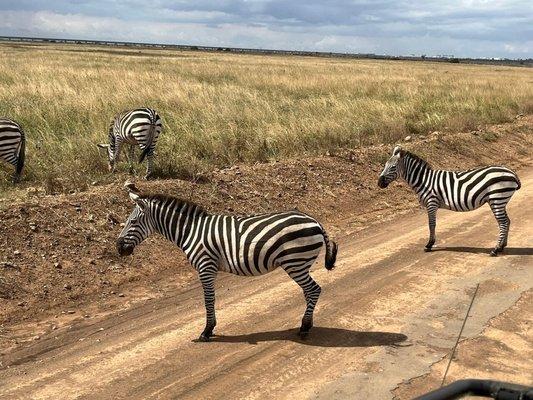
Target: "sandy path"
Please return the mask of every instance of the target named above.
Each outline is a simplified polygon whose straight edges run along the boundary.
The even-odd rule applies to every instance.
[[[497,237],[496,224],[488,207],[469,213],[438,212],[438,251],[425,254],[422,250],[427,236],[426,215],[421,211],[340,240],[340,256],[337,268],[328,273],[320,261],[312,274],[324,289],[315,314],[315,328],[304,343],[295,334],[304,308],[303,296],[298,288],[281,270],[256,279],[221,275],[217,288],[217,337],[210,343],[194,343],[204,324],[204,310],[200,286],[195,284],[162,300],[152,301],[104,319],[76,324],[68,329],[50,332],[32,345],[3,356],[0,374],[0,398],[140,398],[342,398],[381,399],[393,397],[390,392],[403,381],[428,372],[431,365],[443,358],[452,347],[474,287],[480,281],[481,288],[465,333],[467,338],[479,334],[490,319],[511,307],[524,291],[533,288],[533,242],[533,168],[521,172],[523,187],[511,201],[509,212],[513,222],[508,251],[497,259],[487,256]],[[515,381],[527,382],[526,370],[513,375]]]

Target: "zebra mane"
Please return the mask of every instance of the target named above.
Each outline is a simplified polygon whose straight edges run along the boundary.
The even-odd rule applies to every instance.
[[[405,151],[405,156],[403,157],[407,156],[412,159],[416,161],[426,168],[433,169],[430,163],[426,161],[426,160],[415,154],[411,152],[403,150]]]
[[[204,207],[192,201],[173,196],[162,194],[143,194],[139,196],[141,199],[150,200],[154,200],[160,202],[174,202],[174,206],[180,207],[184,205],[195,208],[201,213],[207,214],[208,212]]]

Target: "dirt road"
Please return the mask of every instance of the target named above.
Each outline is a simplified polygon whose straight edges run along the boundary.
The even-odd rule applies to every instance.
[[[3,356],[0,374],[0,398],[92,398],[325,398],[387,399],[392,397],[391,391],[403,382],[429,372],[431,366],[447,355],[452,347],[476,284],[482,283],[463,336],[472,338],[480,334],[493,318],[509,309],[533,286],[533,168],[521,171],[522,188],[511,201],[509,210],[512,222],[509,246],[504,255],[494,259],[487,255],[497,236],[496,224],[488,206],[470,214],[439,211],[437,249],[430,254],[422,251],[427,235],[426,215],[421,211],[341,239],[339,261],[335,270],[327,272],[321,263],[314,267],[313,276],[324,288],[315,315],[315,327],[306,341],[300,341],[295,333],[305,305],[298,287],[281,271],[257,278],[243,278],[221,275],[217,287],[217,335],[211,343],[194,343],[204,324],[204,310],[200,286],[195,284],[162,300],[152,300],[116,315],[77,324],[68,329],[52,331],[30,345]],[[506,376],[516,382],[532,383],[528,369],[514,369],[510,359]],[[531,353],[531,329],[525,329],[525,349]],[[484,363],[484,353],[470,355],[480,363]],[[531,315],[530,301],[522,306]],[[501,346],[505,347],[506,337],[501,337]]]

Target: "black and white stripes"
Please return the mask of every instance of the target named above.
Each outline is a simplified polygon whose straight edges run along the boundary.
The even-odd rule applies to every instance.
[[[25,136],[23,131],[19,124],[12,120],[8,119],[0,118],[0,159],[4,160],[14,166],[15,170],[12,180],[16,184],[20,179],[21,173],[24,166],[25,156]]]
[[[147,161],[146,178],[149,178],[153,172],[153,157],[156,144],[159,136],[162,130],[162,122],[160,117],[155,110],[148,108],[140,108],[122,112],[116,115],[109,128],[109,144],[98,144],[99,147],[107,149],[109,165],[109,169],[114,172],[124,143],[130,145],[129,150],[127,154],[131,170],[131,164],[133,160],[135,146],[139,146],[141,150],[141,155],[138,162],[143,162],[146,157]]]
[[[309,276],[309,270],[315,261],[323,245],[326,245],[325,267],[332,270],[336,259],[337,247],[335,243],[330,241],[323,227],[313,218],[300,212],[294,211],[243,217],[210,214],[198,205],[172,197],[140,194],[132,184],[127,184],[131,198],[136,205],[117,241],[118,252],[122,255],[129,255],[137,245],[154,232],[159,233],[174,243],[183,250],[191,264],[198,272],[203,287],[207,317],[206,327],[199,339],[208,341],[216,324],[214,305],[214,283],[218,270],[244,276],[262,275],[280,267],[303,289],[307,305],[300,330],[300,335],[305,336],[312,326],[313,312],[321,291],[320,286]]]
[[[403,178],[418,195],[420,203],[427,208],[429,223],[430,236],[425,250],[430,251],[435,242],[436,213],[438,208],[443,208],[455,211],[470,211],[478,208],[487,202],[491,208],[499,225],[499,237],[495,248],[491,251],[491,255],[495,256],[504,249],[507,243],[510,221],[506,211],[506,206],[512,196],[520,187],[520,181],[516,174],[508,168],[497,166],[492,166],[477,168],[466,171],[456,171],[434,170],[426,161],[396,145],[390,158],[387,162],[378,180],[378,185],[382,188],[386,188],[391,182],[399,177]]]

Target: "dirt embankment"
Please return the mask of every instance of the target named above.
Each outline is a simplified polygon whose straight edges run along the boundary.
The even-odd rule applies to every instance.
[[[126,175],[117,177],[115,185],[96,186],[84,193],[43,197],[30,193],[20,194],[17,201],[11,195],[0,203],[0,348],[8,349],[28,339],[27,323],[43,321],[34,328],[33,334],[78,318],[90,318],[95,313],[104,313],[143,298],[160,296],[168,289],[185,284],[196,278],[177,248],[159,238],[150,238],[132,258],[119,259],[115,250],[115,240],[132,206],[121,187]],[[377,177],[391,150],[390,145],[343,151],[327,156],[247,166],[239,166],[211,173],[203,183],[163,180],[138,184],[145,191],[171,193],[197,202],[214,212],[241,214],[296,208],[318,217],[333,235],[349,234],[373,223],[379,223],[391,215],[417,208],[416,197],[403,185],[387,191],[378,190],[376,183]],[[497,162],[519,168],[531,155],[533,116],[517,118],[513,123],[484,128],[474,132],[442,135],[435,133],[420,141],[405,143],[405,147],[426,157],[436,167],[459,169]]]

